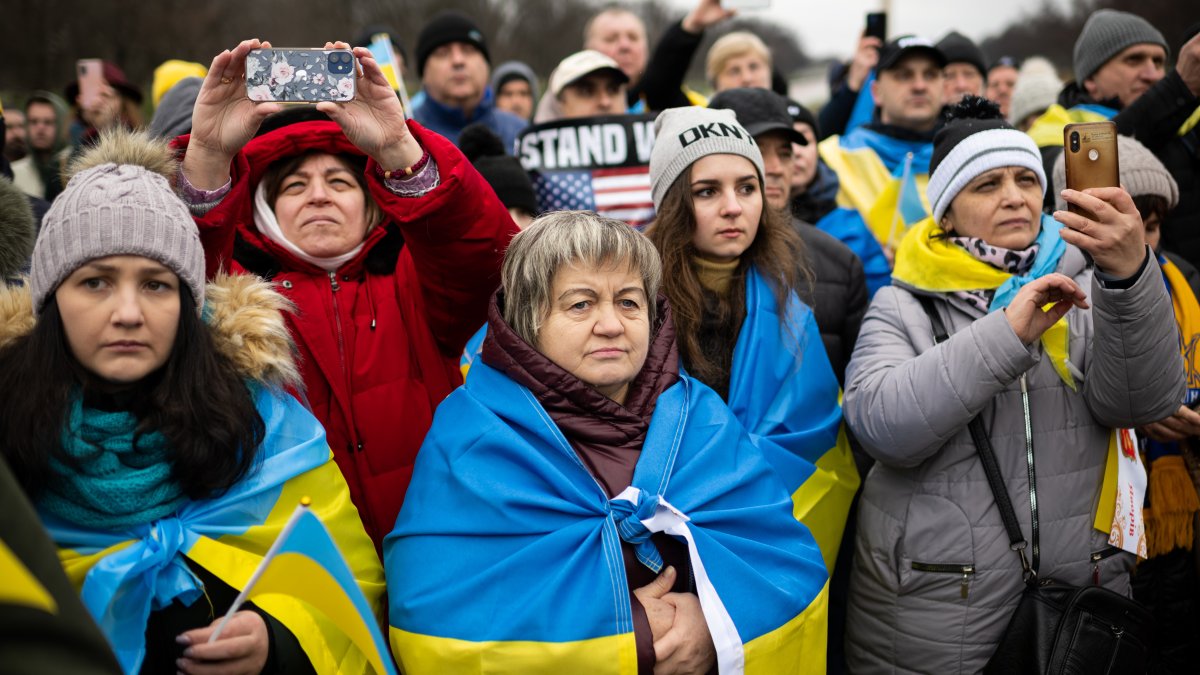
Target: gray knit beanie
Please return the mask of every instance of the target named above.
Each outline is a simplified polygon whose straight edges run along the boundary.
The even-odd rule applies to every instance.
[[[1073,59],[1076,82],[1081,85],[1107,62],[1126,48],[1139,44],[1156,44],[1162,46],[1169,53],[1169,48],[1162,33],[1141,17],[1130,13],[1109,9],[1101,9],[1092,13],[1084,25],[1074,46]]]
[[[1119,181],[1132,198],[1144,195],[1155,195],[1163,197],[1167,202],[1169,211],[1174,209],[1179,200],[1179,189],[1176,181],[1162,163],[1148,148],[1132,137],[1120,135],[1117,139],[1118,145]],[[1055,204],[1057,210],[1067,210],[1067,203],[1058,192],[1065,187],[1065,155],[1067,149],[1057,157],[1052,173],[1056,192]]]
[[[650,159],[649,169],[654,207],[658,210],[668,189],[689,166],[700,158],[714,154],[730,154],[745,157],[753,163],[761,181],[765,173],[763,159],[755,140],[737,120],[734,111],[727,109],[717,110],[695,107],[681,107],[663,110],[655,120],[656,137]]]
[[[190,291],[199,313],[204,305],[205,263],[197,228],[187,208],[171,187],[166,177],[176,166],[164,141],[157,142],[145,133],[121,131],[102,135],[100,141],[74,164],[76,173],[45,215],[33,252],[30,285],[35,313],[40,313],[47,299],[68,276],[88,261],[113,255],[137,255],[156,260],[175,272]]]

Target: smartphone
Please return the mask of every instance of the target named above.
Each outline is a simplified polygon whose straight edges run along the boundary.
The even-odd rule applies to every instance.
[[[79,59],[77,63],[77,79],[79,90],[79,106],[84,109],[90,109],[95,107],[99,104],[105,82],[103,76],[103,62],[99,59]]]
[[[721,0],[721,5],[726,9],[735,9],[739,10],[746,9],[765,9],[771,7],[771,0]]]
[[[887,16],[886,12],[871,12],[866,15],[866,23],[864,32],[864,36],[877,38],[885,43],[887,38]]]
[[[1067,188],[1080,191],[1090,188],[1119,186],[1119,170],[1116,125],[1111,121],[1069,124],[1064,129],[1064,156]],[[1068,210],[1094,220],[1093,214],[1072,204],[1068,204]]]
[[[324,101],[348,102],[356,95],[357,64],[350,49],[294,48],[251,49],[246,58],[245,82],[247,97],[254,101],[309,103]]]

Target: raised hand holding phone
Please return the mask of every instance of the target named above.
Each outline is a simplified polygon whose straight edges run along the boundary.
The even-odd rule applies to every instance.
[[[1068,203],[1089,212],[1092,216],[1066,211],[1056,211],[1052,216],[1065,226],[1060,232],[1062,239],[1088,253],[1101,271],[1121,279],[1129,278],[1139,270],[1148,254],[1144,236],[1144,227],[1140,215],[1129,194],[1122,187],[1102,187],[1083,190],[1064,189],[1061,194]]]
[[[417,163],[424,152],[407,128],[403,106],[368,48],[356,47],[351,51],[357,60],[359,69],[357,91],[354,99],[346,102],[325,101],[317,104],[317,109],[339,124],[349,140],[386,170],[402,170]],[[326,43],[326,49],[350,48],[345,42]]]

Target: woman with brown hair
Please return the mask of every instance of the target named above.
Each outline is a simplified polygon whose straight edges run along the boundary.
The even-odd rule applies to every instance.
[[[664,271],[663,291],[673,307],[681,360],[688,373],[716,391],[760,445],[793,495],[796,516],[813,531],[828,564],[832,566],[849,502],[858,483],[846,444],[839,435],[841,416],[837,384],[810,308],[799,299],[797,290],[808,281],[801,239],[779,213],[766,207],[763,192],[763,159],[754,139],[729,110],[680,108],[664,111],[657,120],[657,138],[650,165],[652,194],[658,216],[646,232],[662,256]],[[814,468],[823,457],[824,470]]]

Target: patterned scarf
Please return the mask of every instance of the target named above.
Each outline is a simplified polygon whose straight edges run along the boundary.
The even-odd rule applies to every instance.
[[[39,502],[41,509],[75,524],[90,528],[112,530],[154,521],[174,513],[188,499],[173,478],[167,439],[158,432],[137,434],[138,419],[129,412],[112,412],[83,407],[82,397],[77,395],[71,403],[66,427],[61,438],[63,449],[74,465],[69,466],[56,459],[51,459],[52,476]]]
[[[1040,247],[1036,241],[1023,250],[1013,250],[990,245],[979,237],[950,236],[948,240],[959,246],[976,259],[1000,270],[1019,277],[1027,274],[1033,265]],[[973,289],[953,292],[955,296],[963,300],[982,313],[987,314],[996,289]]]

